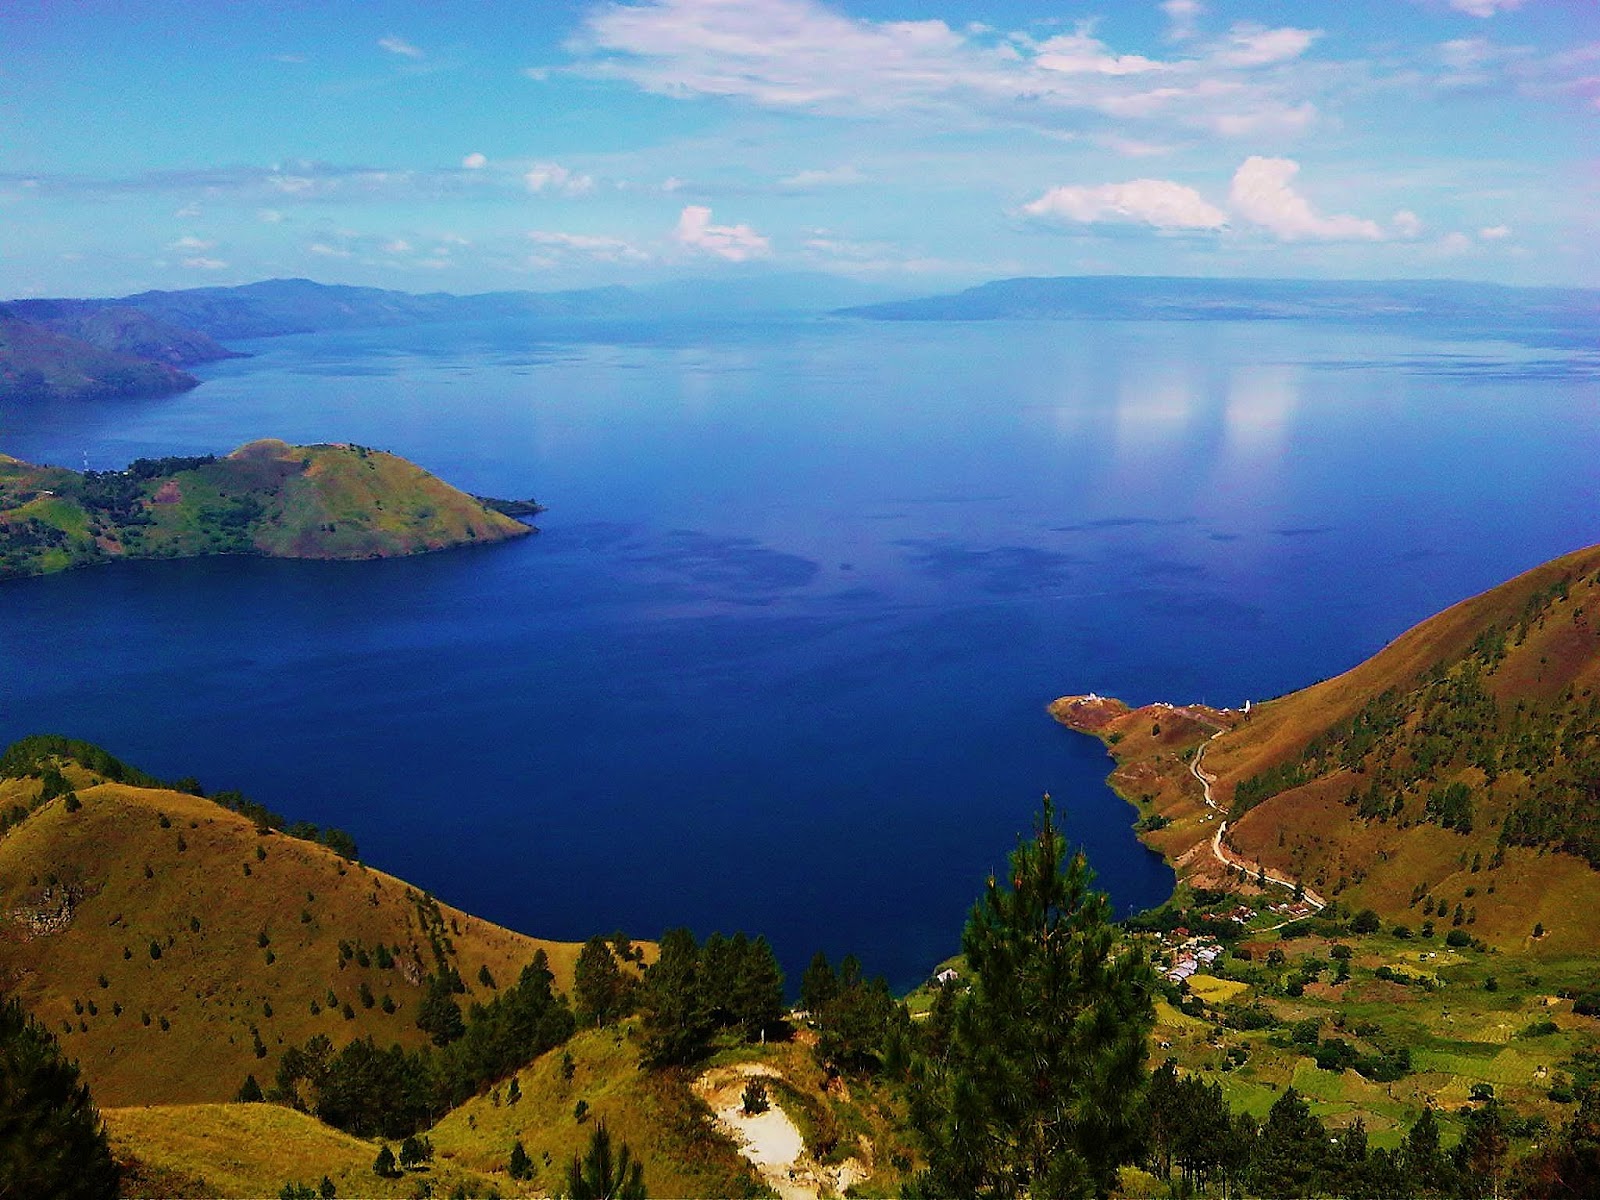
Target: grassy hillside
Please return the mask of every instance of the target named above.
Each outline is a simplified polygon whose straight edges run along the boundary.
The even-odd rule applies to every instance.
[[[103,1111],[114,1154],[125,1167],[124,1195],[251,1198],[277,1195],[286,1183],[317,1188],[324,1177],[332,1181],[339,1197],[414,1197],[424,1182],[442,1199],[464,1188],[469,1195],[484,1196],[494,1189],[507,1196],[523,1194],[509,1179],[464,1169],[437,1154],[433,1163],[392,1178],[379,1177],[372,1169],[381,1143],[353,1137],[292,1109],[276,1105],[258,1103],[178,1105],[114,1108]]]
[[[0,308],[0,400],[16,402],[158,396],[184,391],[199,385],[199,380],[166,361],[157,362],[115,349],[110,349],[13,316]],[[96,327],[97,337],[106,331]]]
[[[1459,928],[1494,945],[1556,956],[1593,949],[1587,919],[1600,897],[1600,546],[1553,561],[1425,621],[1364,663],[1339,676],[1241,713],[1201,714],[1159,706],[1135,710],[1082,700],[1057,702],[1058,717],[1106,739],[1119,763],[1113,782],[1145,810],[1146,836],[1192,875],[1214,882],[1227,873],[1209,847],[1219,820],[1229,820],[1225,846],[1240,857],[1355,908],[1371,907],[1392,920]],[[1207,810],[1189,763],[1200,751],[1218,811]]]
[[[527,534],[531,528],[394,455],[349,445],[291,446],[275,439],[246,444],[225,458],[141,459],[122,472],[80,473],[61,468],[39,467],[0,455],[0,578],[39,574],[120,558],[186,557],[224,553],[331,559],[387,557],[476,543],[483,544]]]
[[[492,998],[543,948],[561,989],[570,987],[578,946],[528,938],[443,905],[403,882],[313,842],[268,829],[210,799],[153,786],[117,765],[60,760],[38,777],[0,779],[0,900],[0,985],[17,995],[79,1061],[99,1103],[112,1105],[228,1100],[250,1072],[267,1088],[283,1051],[320,1032],[337,1046],[370,1033],[380,1045],[421,1046],[427,1039],[415,1022],[427,975],[453,967],[466,985],[462,1006]]]

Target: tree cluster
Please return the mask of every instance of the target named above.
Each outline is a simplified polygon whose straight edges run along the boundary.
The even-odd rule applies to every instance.
[[[297,1107],[357,1136],[403,1138],[428,1124],[431,1120],[570,1037],[575,1024],[565,998],[553,991],[553,978],[543,951],[539,951],[513,986],[502,990],[487,1004],[473,1004],[462,1021],[460,1031],[441,1045],[410,1052],[397,1044],[381,1050],[370,1036],[351,1042],[336,1053],[327,1037],[316,1035],[303,1046],[290,1048],[280,1061],[271,1099]]]
[[[673,929],[661,936],[659,959],[645,972],[639,995],[646,1064],[658,1067],[689,1064],[705,1054],[716,1031],[728,1028],[748,1041],[782,1031],[784,1010],[784,976],[765,937],[751,939],[740,933],[730,939],[714,933],[702,947],[688,929]]]

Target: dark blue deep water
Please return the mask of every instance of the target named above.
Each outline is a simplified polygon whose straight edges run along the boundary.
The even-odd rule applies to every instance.
[[[29,459],[109,469],[140,455],[221,451],[258,436],[371,444],[403,453],[470,491],[545,501],[544,534],[512,545],[379,563],[321,564],[240,559],[121,565],[0,587],[0,740],[48,729],[91,739],[154,773],[240,788],[289,816],[350,828],[368,859],[484,916],[538,935],[574,938],[619,927],[645,937],[673,924],[766,932],[794,978],[813,949],[854,953],[904,987],[956,947],[965,910],[1051,790],[1122,912],[1163,899],[1172,875],[1131,836],[1132,812],[1106,790],[1100,747],[1054,726],[1044,705],[1067,691],[1227,704],[1278,694],[1348,667],[1433,610],[1600,536],[1600,356],[1301,324],[1157,323],[902,325],[817,321],[707,327],[446,326],[258,341],[254,358],[213,366],[202,388],[169,400],[0,412],[0,450]]]

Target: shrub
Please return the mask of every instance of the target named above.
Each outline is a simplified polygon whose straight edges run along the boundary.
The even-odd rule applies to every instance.
[[[742,1092],[742,1111],[747,1115],[755,1115],[768,1111],[770,1104],[768,1093],[764,1082],[758,1078],[750,1078]]]
[[[395,1154],[385,1143],[381,1148],[374,1162],[373,1169],[374,1173],[383,1178],[398,1178],[401,1173],[397,1165]]]

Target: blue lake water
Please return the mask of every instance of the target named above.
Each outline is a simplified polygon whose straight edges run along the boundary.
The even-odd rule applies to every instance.
[[[794,979],[812,951],[851,952],[904,987],[957,947],[964,912],[1051,790],[1121,912],[1164,899],[1172,874],[1131,836],[1132,812],[1105,789],[1100,747],[1053,725],[1044,705],[1067,691],[1227,704],[1279,694],[1350,666],[1429,613],[1559,553],[1600,540],[1600,357],[1589,352],[1280,323],[1016,323],[917,326],[821,320],[697,326],[446,326],[262,340],[190,394],[156,401],[0,411],[0,450],[32,460],[115,468],[140,455],[221,451],[258,436],[371,444],[411,457],[460,487],[548,503],[541,536],[498,547],[379,563],[323,564],[240,559],[120,565],[0,587],[0,740],[47,729],[89,738],[154,773],[239,788],[292,817],[350,828],[369,860],[486,917],[538,935],[573,938],[618,928],[647,937],[670,925],[767,933]]]

